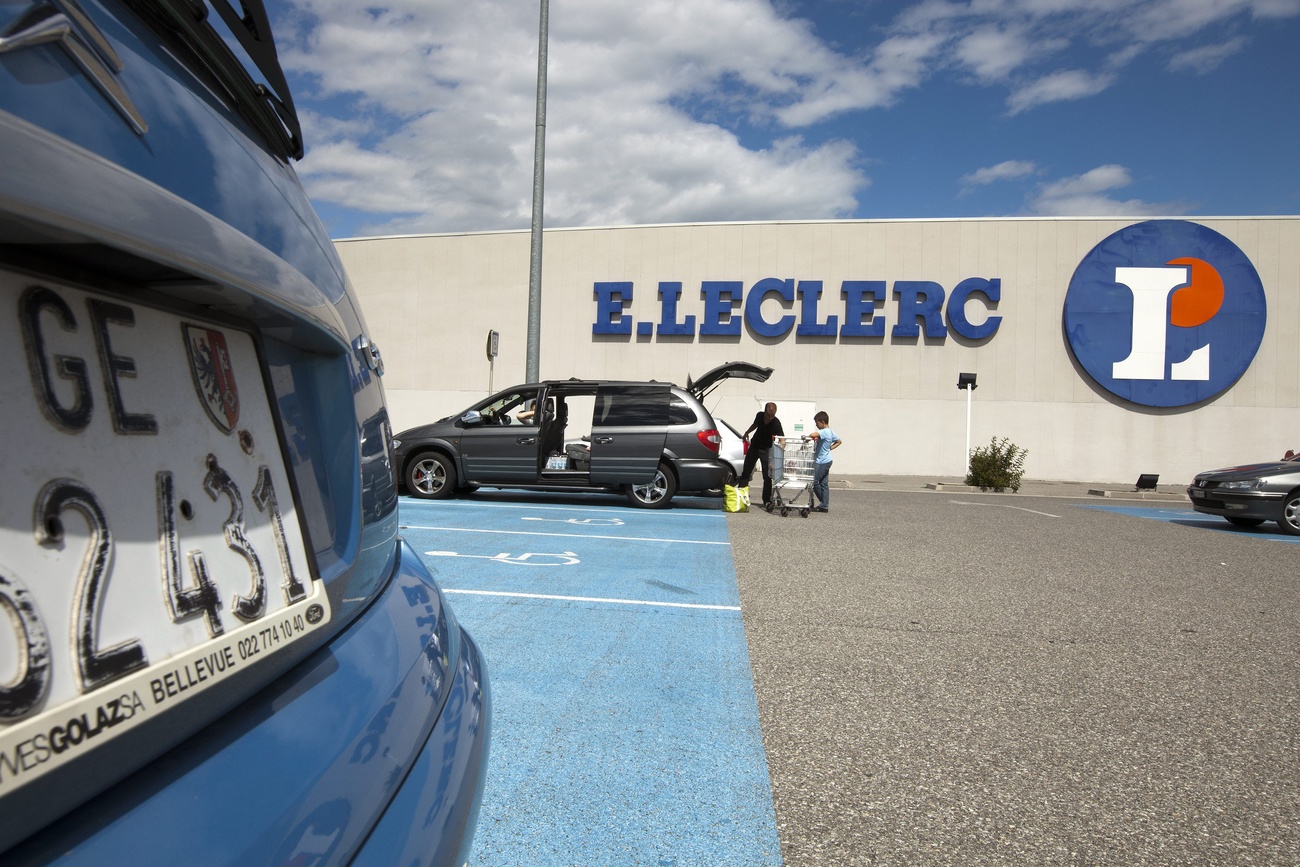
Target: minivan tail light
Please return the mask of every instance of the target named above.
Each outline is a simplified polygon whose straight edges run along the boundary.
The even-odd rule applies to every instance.
[[[714,453],[718,453],[720,450],[721,437],[717,429],[710,429],[697,432],[697,437],[701,444]]]

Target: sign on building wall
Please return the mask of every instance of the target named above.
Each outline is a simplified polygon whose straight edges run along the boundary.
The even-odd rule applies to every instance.
[[[1127,226],[1098,243],[1079,263],[1069,284],[1063,312],[1067,346],[1085,372],[1105,390],[1124,400],[1147,406],[1174,407],[1197,404],[1224,392],[1246,372],[1260,347],[1267,317],[1264,289],[1253,263],[1232,241],[1205,226],[1182,220],[1153,220]],[[637,287],[630,281],[593,283],[596,312],[593,336],[740,337],[746,329],[756,337],[780,341],[790,336],[842,339],[873,338],[945,340],[950,332],[969,341],[990,341],[1003,321],[995,312],[1002,297],[1002,280],[970,277],[947,290],[938,282],[921,280],[843,280],[837,293],[826,290],[822,280],[766,278],[747,286],[741,281],[701,281],[698,292],[704,308],[701,316],[679,312],[685,288],[681,282],[657,283],[658,319],[634,319],[630,311]]]
[[[765,278],[746,287],[743,281],[701,281],[699,292],[704,305],[703,316],[679,315],[678,307],[684,291],[682,282],[658,283],[659,320],[634,320],[628,313],[636,288],[632,282],[595,282],[596,319],[592,328],[593,335],[683,336],[740,337],[744,325],[760,338],[781,339],[793,334],[800,337],[883,338],[892,319],[891,338],[910,338],[945,339],[950,330],[970,341],[985,341],[995,336],[1003,317],[991,314],[1001,299],[1001,280],[972,277],[961,281],[949,292],[937,281],[899,280],[890,285],[884,280],[844,280],[836,297],[824,291],[823,281]],[[778,314],[765,313],[765,301],[773,301]]]
[[[1247,371],[1261,344],[1268,315],[1264,289],[1253,263],[1230,239],[1192,221],[1154,220],[1128,226],[1105,238],[1083,258],[1071,279],[1063,308],[1067,342],[1079,364],[1098,385],[1120,398],[1145,406],[1176,407],[1200,403],[1226,391]]]

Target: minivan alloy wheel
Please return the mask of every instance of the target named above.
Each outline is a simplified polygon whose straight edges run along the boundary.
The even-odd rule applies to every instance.
[[[444,498],[451,495],[455,484],[455,471],[449,460],[443,455],[432,452],[426,452],[413,459],[406,469],[406,482],[409,492],[414,496],[427,499]]]
[[[627,496],[634,505],[647,508],[662,508],[667,506],[676,492],[676,479],[671,469],[661,462],[651,483],[643,485],[631,485],[627,487]]]

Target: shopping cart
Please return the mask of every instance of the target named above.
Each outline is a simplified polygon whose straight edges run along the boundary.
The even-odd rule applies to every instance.
[[[783,518],[793,510],[798,510],[802,517],[807,518],[812,506],[812,486],[815,471],[814,460],[816,441],[805,437],[800,439],[787,438],[774,440],[772,449],[773,500],[767,507],[769,512],[779,510]],[[799,498],[806,495],[805,503],[799,504]],[[793,491],[793,495],[787,499],[786,494]]]

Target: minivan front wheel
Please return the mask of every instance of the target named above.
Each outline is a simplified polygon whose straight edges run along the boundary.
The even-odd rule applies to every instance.
[[[626,488],[627,495],[632,504],[644,508],[662,508],[667,506],[672,499],[676,492],[676,480],[670,467],[665,463],[661,462],[652,481],[644,485],[631,485]]]
[[[415,456],[407,465],[405,475],[406,488],[413,496],[426,499],[440,499],[449,497],[454,493],[456,477],[455,469],[450,459],[445,455],[435,452],[425,452]]]

